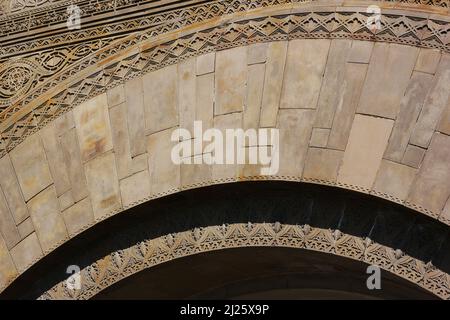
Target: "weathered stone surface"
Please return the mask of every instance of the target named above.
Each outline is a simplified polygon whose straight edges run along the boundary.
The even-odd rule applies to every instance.
[[[34,134],[14,149],[10,154],[13,165],[22,191],[25,199],[28,200],[51,184],[52,180],[48,164],[40,138],[38,134]]]
[[[212,52],[207,54],[197,57],[196,62],[196,73],[197,75],[201,75],[214,72],[215,64],[215,52]]]
[[[403,200],[407,197],[408,193],[416,175],[417,170],[404,165],[393,162],[387,160],[383,160],[379,169],[378,173],[373,189],[378,192],[384,193],[397,198]]]
[[[265,64],[259,64],[255,65],[248,66],[248,73],[247,94],[246,105],[244,109],[243,116],[243,128],[246,129],[253,128],[255,129],[259,127],[259,120],[262,100],[264,80],[265,68]]]
[[[133,158],[132,161],[132,165],[133,173],[135,173],[148,169],[148,157],[147,153],[143,153],[145,154],[142,154]]]
[[[340,167],[344,152],[343,151],[327,149],[309,148],[303,173],[303,177],[309,179],[316,179],[328,181],[332,182],[336,181],[337,176],[339,168]]]
[[[146,130],[147,134],[149,134],[163,130],[174,126],[178,124],[178,111],[177,106],[178,102],[177,73],[177,65],[172,65],[149,73],[143,76],[144,103]]]
[[[348,142],[344,155],[343,162],[338,175],[338,182],[351,185],[358,186],[369,189],[372,185],[376,177],[377,172],[391,132],[393,124],[392,120],[378,118],[362,115],[356,115],[353,123]]]
[[[264,83],[264,88],[260,120],[260,127],[276,127],[277,117],[282,87],[287,48],[287,41],[281,41],[279,42],[274,42],[269,44],[267,56],[266,69]]]
[[[438,128],[438,132],[439,131],[445,134],[450,135],[450,98],[449,98],[446,109],[443,113],[441,117],[440,123]]]
[[[310,144],[310,146],[315,147],[326,147],[328,139],[330,133],[330,129],[316,128],[314,128],[312,132]]]
[[[95,157],[112,149],[112,139],[106,94],[101,94],[74,108],[74,118],[83,162],[86,162]]]
[[[242,111],[245,104],[247,73],[247,47],[240,47],[216,52],[215,86],[215,104],[214,115],[220,115],[238,111]]]
[[[328,58],[326,65],[322,86],[316,91],[320,93],[317,108],[317,112],[315,126],[325,128],[331,128],[332,123],[335,111],[341,101],[342,91],[345,90],[344,78],[347,65],[346,62],[348,58],[352,44],[351,40],[332,40],[330,46]],[[297,99],[302,99],[300,95]]]
[[[146,170],[135,174],[120,181],[120,188],[122,200],[122,203],[125,208],[130,207],[147,198],[150,194],[150,179],[149,172]]]
[[[34,261],[38,259],[43,255],[42,250],[40,246],[39,241],[35,232],[34,232],[24,239],[13,248],[11,249],[10,253],[16,267],[19,273],[21,273],[27,269]]]
[[[180,127],[191,131],[193,127],[194,120],[196,120],[195,116],[196,106],[196,60],[192,58],[179,64],[178,65],[178,81],[179,123]]]
[[[437,75],[436,73],[436,78],[430,91],[425,100],[422,110],[418,119],[410,140],[412,144],[426,148],[430,141],[434,131],[439,123],[441,115],[447,106],[449,100],[450,94],[450,55],[443,55],[441,61]]]
[[[56,190],[58,196],[70,189],[70,182],[67,170],[63,152],[58,136],[53,123],[51,123],[46,127],[38,133],[40,134],[48,162],[51,174],[52,175]]]
[[[286,64],[280,104],[280,108],[305,108],[314,109],[317,107],[317,103],[322,82],[322,78],[327,58],[330,45],[330,40],[320,39],[305,39],[289,41],[287,53]]]
[[[396,120],[390,140],[385,154],[385,158],[398,162],[400,162],[406,149],[409,140],[415,124],[422,108],[426,96],[432,83],[432,75],[414,72],[407,88],[405,94],[400,103],[400,110]]]
[[[197,83],[196,87],[197,95],[195,115],[195,119],[202,122],[203,130],[213,127],[214,100],[214,74],[210,73],[197,77]]]
[[[120,193],[115,161],[113,153],[107,153],[90,161],[85,164],[85,169],[88,188],[95,219],[100,219],[104,216],[113,212],[121,207]]]
[[[447,201],[446,205],[445,205],[443,210],[440,216],[440,220],[448,222],[450,222],[450,197]]]
[[[142,78],[135,78],[125,83],[125,87],[127,111],[127,117],[129,134],[130,144],[130,151],[132,157],[142,154],[146,152],[145,124],[144,101]]]
[[[420,165],[426,152],[426,149],[423,149],[419,147],[412,145],[408,145],[406,149],[405,153],[403,157],[402,163],[415,168],[419,168]]]
[[[415,71],[423,72],[425,73],[434,74],[435,72],[441,57],[441,53],[439,49],[434,49],[420,48],[419,53],[415,67]]]
[[[171,157],[171,153],[173,146],[175,146],[177,142],[172,142],[171,137],[172,133],[175,128],[171,128],[151,135],[148,138],[147,151],[148,149],[148,162],[150,178],[150,186],[152,195],[169,191],[170,190],[177,190],[180,186],[180,166],[173,163]]]
[[[35,231],[33,223],[31,217],[28,218],[20,224],[18,225],[18,229],[21,239],[23,239]]]
[[[71,190],[68,191],[60,196],[59,197],[60,208],[61,210],[62,211],[69,207],[73,205],[75,201],[74,202],[73,196]]]
[[[58,137],[62,135],[71,129],[75,127],[75,124],[73,115],[73,111],[72,110],[67,112],[60,116],[56,119],[53,122],[55,129],[55,131]]]
[[[66,210],[61,213],[63,217],[69,233],[70,237],[72,237],[85,227],[90,224],[94,221],[94,217],[90,200],[89,198],[86,198],[72,206]]]
[[[450,137],[442,134],[436,133],[433,137],[429,148],[414,184],[408,199],[412,203],[417,204],[427,209],[439,213],[443,207],[450,193],[450,172],[449,168],[450,158]]]
[[[295,109],[290,109],[286,110],[280,110],[279,118],[280,142],[279,154],[280,168],[278,175],[284,175],[301,176],[305,161],[313,124],[315,112],[315,110]]]
[[[336,108],[336,112],[333,121],[332,127],[328,141],[328,147],[337,149],[344,150],[346,146],[354,117],[354,114],[357,108],[359,99],[363,86],[367,68],[367,65],[363,64],[348,64],[344,73],[344,77],[338,94],[335,98],[337,103]]]
[[[373,48],[374,44],[374,42],[370,41],[365,41],[353,40],[352,43],[350,54],[348,58],[348,62],[353,63],[362,63],[367,64],[369,63]]]
[[[4,196],[2,191],[0,189],[0,233],[3,237],[7,246],[9,249],[18,243],[21,239],[14,220],[8,207]]]
[[[126,98],[125,97],[125,92],[124,85],[120,84],[107,91],[107,98],[108,106],[111,107],[124,103]]]
[[[15,266],[13,262],[8,249],[4,241],[0,235],[0,288],[2,288],[8,285],[17,275],[17,271]]]
[[[28,204],[30,215],[42,248],[44,252],[48,252],[54,248],[54,246],[64,240],[67,236],[67,230],[63,220],[60,214],[59,204],[54,186],[51,186],[28,202]]]
[[[248,52],[247,63],[250,65],[255,64],[262,63],[266,62],[267,56],[267,52],[269,44],[267,43],[255,43],[257,44],[252,44],[248,46]]]
[[[86,180],[79,147],[76,131],[75,129],[71,129],[62,136],[61,137],[61,145],[63,149],[68,171],[72,189],[71,189],[74,200],[78,201],[86,197],[87,193]]]
[[[0,159],[0,185],[5,197],[6,201],[16,223],[17,225],[24,220],[29,216],[27,207],[23,198],[17,178],[8,155],[7,155]]]
[[[109,115],[111,123],[112,135],[114,152],[116,160],[118,178],[121,179],[128,176],[132,173],[132,161],[131,156],[127,121],[126,106],[125,104],[120,104],[110,109],[110,115]]]
[[[364,87],[360,99],[358,111],[361,113],[394,119],[397,115],[401,100],[409,81],[417,56],[418,52],[417,48],[395,44],[391,44],[376,42],[374,46],[370,62]]]

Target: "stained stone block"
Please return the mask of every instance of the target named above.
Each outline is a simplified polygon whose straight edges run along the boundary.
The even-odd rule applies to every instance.
[[[114,155],[113,153],[107,153],[90,161],[85,164],[86,179],[95,219],[101,219],[105,216],[120,208],[121,204],[119,186]]]
[[[322,82],[322,78],[327,58],[331,40],[319,39],[300,39],[289,41],[281,97],[280,108],[305,108],[314,109],[317,107],[317,103]]]
[[[376,42],[374,46],[370,62],[364,87],[360,99],[358,111],[361,113],[394,119],[399,111],[400,101],[404,94],[417,58],[418,49],[413,47],[395,44],[380,43]]]
[[[196,73],[198,76],[201,75],[214,72],[215,64],[215,52],[212,52],[207,54],[199,56],[196,60]]]
[[[44,252],[50,251],[57,244],[67,238],[67,230],[61,215],[60,212],[59,205],[55,189],[52,185],[28,202],[28,204],[30,215],[42,248]]]
[[[408,193],[416,175],[417,170],[404,165],[393,162],[387,160],[383,160],[379,169],[378,173],[373,189],[376,191],[388,194],[397,198],[403,200],[407,197]]]
[[[120,84],[115,87],[107,91],[107,98],[108,106],[111,107],[124,103],[126,98],[125,97],[125,92],[123,84]]]
[[[438,130],[443,133],[449,135],[450,135],[450,97],[447,104],[447,106],[441,117],[440,123],[438,127]]]
[[[21,239],[14,220],[8,207],[4,196],[2,191],[0,189],[0,234],[2,234],[6,244],[8,248],[11,248],[18,243]]]
[[[196,102],[195,119],[202,122],[203,130],[213,127],[214,100],[214,74],[210,73],[197,77],[196,92]]]
[[[28,218],[20,224],[18,225],[18,229],[21,239],[23,239],[35,231],[33,223],[31,217]]]
[[[149,172],[146,170],[135,174],[120,181],[120,188],[123,206],[126,208],[135,205],[140,201],[149,197],[150,193],[150,179]]]
[[[267,52],[269,44],[267,43],[255,43],[257,44],[252,44],[248,46],[248,59],[247,63],[250,65],[255,64],[262,63],[266,62],[267,56]]]
[[[264,83],[264,88],[262,102],[260,121],[260,127],[275,127],[276,125],[278,111],[283,81],[284,70],[287,50],[287,41],[281,41],[279,42],[273,42],[269,44],[267,56],[266,69]]]
[[[61,137],[61,144],[64,154],[65,160],[67,167],[71,184],[71,191],[75,202],[87,197],[87,191],[85,174],[83,165],[82,164],[81,156],[77,136],[75,129],[71,129],[62,136]]]
[[[375,178],[392,129],[393,124],[392,120],[385,119],[362,115],[356,115],[353,123],[348,142],[344,155],[343,162],[338,175],[338,182],[363,187],[368,189],[371,188]]]
[[[316,128],[314,128],[312,132],[310,144],[310,146],[315,147],[326,147],[328,139],[330,133],[330,129]]]
[[[5,197],[6,201],[16,223],[17,225],[24,220],[29,216],[27,207],[23,198],[17,178],[8,155],[7,155],[0,159],[0,185]]]
[[[450,222],[450,197],[447,201],[445,206],[444,207],[440,216],[440,220],[445,221],[448,223]]]
[[[193,127],[194,120],[196,120],[195,116],[196,106],[196,60],[192,58],[178,64],[178,95],[179,123],[180,127],[191,131]]]
[[[304,178],[312,179],[316,179],[328,181],[332,182],[336,181],[337,176],[338,172],[343,156],[344,152],[343,151],[327,149],[309,148],[307,156],[304,170],[303,175]]]
[[[15,266],[13,262],[8,249],[4,241],[0,235],[0,290],[7,286],[18,274]]]
[[[55,129],[56,134],[58,137],[62,135],[66,132],[75,127],[75,124],[73,115],[73,111],[71,110],[58,117],[58,118],[53,121]]]
[[[132,158],[132,165],[133,173],[135,173],[148,169],[148,155],[145,153]]]
[[[130,145],[130,151],[132,157],[145,153],[146,149],[145,126],[144,104],[142,78],[138,77],[125,83],[125,88],[127,111],[127,116]]]
[[[85,227],[94,222],[94,218],[91,203],[89,198],[86,198],[72,206],[66,210],[61,213],[63,217],[69,233],[70,237],[72,237]]]
[[[216,52],[215,86],[215,106],[214,115],[220,115],[238,111],[242,111],[245,103],[245,99],[247,75],[247,47],[239,47],[237,48]]]
[[[426,149],[423,149],[419,147],[412,145],[408,145],[406,149],[405,153],[403,157],[402,163],[415,168],[419,168],[420,165],[426,152]]]
[[[367,64],[369,63],[373,48],[374,44],[375,43],[371,41],[367,41],[353,40],[352,42],[350,54],[348,58],[348,62],[353,63],[360,63]]]
[[[132,162],[130,150],[130,141],[128,132],[126,108],[126,104],[120,104],[115,107],[110,109],[109,113],[111,124],[113,144],[114,152],[116,159],[118,178],[121,179],[128,176],[132,173]]]
[[[69,207],[73,205],[75,201],[74,202],[73,196],[71,190],[68,191],[60,196],[59,199],[60,207],[61,211],[62,211]]]
[[[177,73],[177,65],[172,65],[149,73],[143,76],[144,103],[146,130],[147,134],[149,134],[163,130],[174,126],[178,124],[178,110],[177,106],[178,102]]]
[[[74,108],[74,118],[83,162],[86,162],[95,157],[112,149],[112,139],[106,94],[101,94]]]
[[[436,133],[433,137],[429,148],[426,154],[423,162],[408,199],[412,203],[419,205],[434,212],[439,213],[444,206],[450,193],[450,172],[449,168],[450,158],[450,137],[442,134]]]
[[[419,53],[415,67],[415,71],[423,72],[425,73],[434,74],[435,72],[441,57],[441,53],[439,49],[434,49],[420,48]]]
[[[11,249],[10,253],[16,267],[19,273],[21,273],[27,269],[34,261],[40,258],[43,254],[36,233],[34,232],[24,239],[13,248]]]
[[[258,64],[256,65],[252,65],[248,67],[248,73],[247,94],[246,105],[244,109],[243,118],[243,128],[246,129],[253,128],[255,129],[259,127],[259,121],[261,106],[263,91],[264,82],[265,66],[264,64]]]
[[[34,134],[16,147],[15,149],[10,152],[11,159],[22,191],[25,199],[28,200],[44,189],[52,183],[52,179],[46,157],[40,138],[38,134]]]

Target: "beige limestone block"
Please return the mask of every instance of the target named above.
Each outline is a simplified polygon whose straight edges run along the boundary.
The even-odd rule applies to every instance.
[[[18,229],[21,239],[23,239],[25,238],[33,232],[35,231],[33,223],[31,217],[28,218],[20,224],[18,225]]]
[[[192,131],[195,119],[196,103],[196,60],[192,58],[178,64],[178,95],[179,123],[180,127]]]
[[[415,168],[419,168],[426,152],[426,149],[423,149],[419,147],[412,145],[408,145],[406,149],[405,153],[403,157],[402,163]]]
[[[61,137],[61,146],[62,146],[71,184],[72,189],[71,189],[74,201],[79,201],[87,196],[87,191],[85,174],[83,165],[82,164],[81,156],[76,131],[75,129],[71,129],[62,136]]]
[[[341,164],[344,152],[343,151],[327,149],[309,148],[307,156],[305,166],[303,174],[303,177],[309,179],[315,179],[333,182],[336,181],[337,176],[339,168]]]
[[[243,128],[246,129],[252,128],[256,130],[259,126],[259,121],[262,99],[264,82],[265,66],[264,64],[259,64],[255,65],[250,65],[248,68],[248,73],[247,94],[246,105],[244,109],[243,116]]]
[[[368,189],[371,188],[374,181],[384,153],[392,128],[393,124],[392,120],[385,119],[362,115],[356,115],[351,129],[349,139],[344,155],[343,162],[338,175],[338,182],[363,187]]]
[[[107,99],[108,105],[110,108],[120,104],[124,103],[126,99],[124,85],[120,84],[108,90],[107,91]]]
[[[11,249],[10,253],[16,267],[19,273],[24,272],[27,268],[31,266],[32,263],[42,257],[43,254],[39,242],[38,238],[35,232],[34,232],[24,239],[13,248]]]
[[[62,135],[71,129],[75,127],[75,124],[72,110],[70,110],[57,118],[53,121],[55,129],[56,134],[58,137]]]
[[[344,71],[344,75],[341,87],[336,98],[337,105],[330,134],[328,141],[328,147],[335,149],[344,150],[346,146],[353,121],[355,112],[357,108],[365,77],[367,68],[367,64],[348,64],[346,70]]]
[[[310,146],[314,147],[318,147],[322,148],[326,147],[328,139],[330,133],[330,129],[318,128],[314,128],[312,132],[310,144]]]
[[[126,104],[120,104],[110,109],[109,113],[111,124],[113,144],[114,152],[116,160],[118,178],[121,179],[128,176],[132,173],[132,162],[130,150],[130,142],[128,131],[126,108]]]
[[[197,57],[196,62],[196,73],[198,76],[209,73],[213,73],[215,68],[215,57],[216,53],[215,52],[211,52]]]
[[[288,41],[280,41],[278,42],[273,42],[269,44],[267,56],[266,69],[264,81],[264,88],[262,102],[260,121],[260,127],[275,127],[276,125],[279,105],[282,88]]]
[[[25,199],[28,200],[44,189],[52,183],[52,179],[44,150],[40,138],[38,134],[34,134],[16,147],[10,154],[13,165]]]
[[[315,110],[297,109],[289,109],[287,110],[280,110],[278,127],[280,131],[280,136],[279,159],[280,167],[278,175],[288,175],[300,177],[305,163],[308,146],[311,136],[313,122],[315,114]]]
[[[0,159],[0,177],[1,175],[0,184],[1,188],[3,191],[6,201],[16,223],[17,225],[24,220],[29,216],[27,207],[23,198],[22,192],[19,185],[17,178],[11,163],[9,155],[5,155],[4,157]]]
[[[377,42],[374,46],[370,62],[364,87],[362,92],[358,110],[361,113],[395,119],[400,106],[400,101],[404,94],[417,58],[418,48],[402,45]]]
[[[323,75],[330,45],[330,40],[326,39],[299,39],[289,41],[281,97],[280,108],[301,108],[316,109],[323,77]]]
[[[415,67],[415,71],[423,72],[425,73],[434,74],[439,63],[441,56],[441,52],[437,49],[433,49],[421,48],[417,59]]]
[[[385,158],[398,162],[400,162],[406,149],[412,132],[423,105],[426,96],[432,84],[433,76],[424,73],[414,72],[407,88],[404,96],[401,100],[399,113],[397,117],[389,143],[385,154]]]
[[[133,158],[132,161],[132,165],[133,173],[135,173],[148,169],[148,157],[147,153],[144,153]]]
[[[62,211],[71,206],[75,203],[74,199],[73,198],[72,191],[70,190],[60,196],[59,197],[60,208],[61,210]]]
[[[63,151],[54,125],[51,123],[39,132],[41,137],[46,155],[48,161],[51,174],[52,175],[56,190],[58,196],[70,189],[70,182],[67,170]]]
[[[150,178],[150,183],[151,195],[162,193],[171,190],[178,190],[180,186],[180,166],[174,163],[171,158],[171,154],[172,148],[179,142],[172,142],[171,139],[172,132],[177,128],[171,128],[166,130],[152,134],[153,135],[148,136],[147,148],[148,156],[148,163]]]
[[[8,249],[4,241],[0,235],[0,290],[10,284],[13,280],[18,274],[18,273],[11,257]]]
[[[384,193],[397,198],[401,200],[405,200],[409,192],[411,186],[416,176],[417,170],[407,166],[386,160],[382,160],[375,183],[373,189],[378,192]]]
[[[56,245],[64,240],[67,236],[67,230],[60,212],[59,204],[54,186],[51,186],[28,202],[28,204],[30,215],[42,248],[44,252],[49,252]]]
[[[78,233],[87,226],[93,223],[94,219],[91,203],[89,198],[85,198],[79,202],[62,212],[63,217],[69,233],[70,237],[72,237]]]
[[[447,223],[450,223],[450,197],[447,201],[441,214],[439,220],[444,221]]]
[[[336,109],[342,101],[342,92],[346,87],[344,80],[347,64],[346,65],[351,48],[352,40],[332,40],[329,51],[328,60],[327,60],[324,74],[323,83],[320,89],[315,126],[325,128],[331,128]],[[302,99],[300,95],[297,99]]]
[[[95,157],[112,149],[112,139],[106,94],[102,94],[93,98],[74,108],[74,117],[81,153],[81,157],[84,163]]]
[[[144,101],[144,105],[146,124],[146,132],[149,134],[163,130],[174,126],[178,124],[178,111],[177,106],[178,102],[177,73],[177,65],[173,65],[151,72],[143,76]]]
[[[440,123],[438,129],[441,132],[445,134],[450,135],[450,98],[449,98],[446,109],[443,113],[441,117]]]
[[[119,186],[114,155],[113,153],[107,153],[90,161],[85,164],[85,169],[88,188],[95,219],[100,219],[118,209],[121,208],[121,204]]]
[[[148,170],[146,170],[135,174],[120,181],[120,188],[123,206],[126,208],[133,206],[145,199],[149,197],[150,193],[150,178]]]
[[[368,64],[370,60],[372,53],[374,42],[370,41],[366,41],[354,40],[352,42],[351,50],[348,58],[348,62],[353,63],[359,63]]]
[[[202,121],[203,130],[213,127],[214,100],[214,76],[213,72],[208,74],[202,75],[197,77],[196,86],[196,101],[195,120]]]
[[[202,183],[207,182],[212,180],[212,165],[207,164],[203,162],[203,154],[198,154],[200,155],[195,155],[191,157],[191,164],[180,164],[181,176],[181,184],[184,189],[198,183]],[[195,164],[198,160],[199,164]]]
[[[18,243],[21,239],[14,220],[8,207],[6,200],[2,191],[0,189],[0,234],[2,234],[6,244],[8,248],[11,248]]]
[[[450,172],[449,168],[450,158],[450,137],[442,134],[436,133],[433,137],[429,148],[426,154],[410,194],[408,198],[409,202],[419,205],[433,212],[439,213],[444,206],[450,193]]]
[[[247,73],[247,47],[238,47],[232,49],[216,52],[216,58],[215,81],[215,106],[214,115],[220,115],[238,111],[242,111],[245,104]]]
[[[255,43],[257,44],[252,44],[247,47],[248,49],[247,63],[250,65],[254,64],[258,64],[266,62],[267,56],[267,52],[269,44],[267,43]]]
[[[142,78],[138,77],[125,83],[125,90],[127,110],[127,118],[130,143],[130,151],[132,157],[145,153],[146,149],[145,126],[144,98],[143,89]]]

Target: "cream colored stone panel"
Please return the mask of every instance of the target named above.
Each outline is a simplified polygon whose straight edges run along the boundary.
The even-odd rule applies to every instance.
[[[127,111],[127,116],[130,144],[130,151],[132,157],[142,154],[146,152],[145,123],[144,100],[142,78],[138,77],[125,83],[125,88]]]
[[[377,172],[391,132],[393,124],[392,120],[385,119],[362,115],[356,115],[351,129],[348,143],[344,155],[343,162],[338,175],[338,182],[370,189],[376,177]]]
[[[61,210],[62,211],[71,206],[75,203],[71,190],[68,191],[59,197],[60,208]]]
[[[210,52],[212,53],[205,54],[200,56],[196,58],[196,73],[197,75],[201,75],[214,72],[215,66],[215,57],[216,53],[214,52]]]
[[[260,127],[275,127],[277,122],[277,117],[281,93],[282,88],[288,41],[270,42],[268,49],[264,85],[260,121]]]
[[[27,207],[23,198],[22,192],[19,185],[17,178],[11,163],[9,155],[5,155],[4,157],[0,159],[0,185],[5,197],[7,203],[17,225],[24,220],[29,216]]]
[[[327,149],[311,148],[308,151],[306,162],[303,174],[303,177],[307,179],[315,179],[327,181],[332,182],[336,181],[337,176],[339,168],[341,164],[344,152],[343,151]]]
[[[322,148],[326,147],[328,139],[330,133],[330,129],[318,128],[314,128],[312,132],[311,140],[310,142],[310,146],[314,147],[318,147]]]
[[[10,253],[16,267],[19,273],[23,272],[33,263],[37,260],[42,257],[43,254],[36,233],[32,233],[13,248],[11,249]]]
[[[145,153],[135,157],[132,159],[132,163],[133,173],[135,173],[148,169],[148,157],[147,153]]]
[[[51,186],[39,194],[28,202],[29,209],[31,218],[35,227],[41,246],[44,252],[48,252],[54,248],[59,243],[60,243],[68,237],[67,230],[60,212],[59,204],[54,186]]]
[[[130,207],[147,198],[150,194],[150,179],[149,172],[146,170],[135,174],[120,181],[120,188],[122,199],[123,206],[126,208]]]
[[[315,110],[295,109],[288,109],[286,110],[280,110],[279,115],[278,127],[280,131],[280,136],[279,141],[280,145],[279,150],[279,161],[280,167],[278,175],[287,175],[300,177],[305,163],[308,146],[311,137],[312,127],[315,115]]]
[[[215,81],[215,104],[214,115],[220,115],[238,111],[242,111],[245,104],[247,75],[247,47],[238,47],[232,49],[216,52],[216,58]]]
[[[353,40],[352,42],[351,51],[348,60],[348,62],[353,63],[361,63],[368,64],[370,61],[374,44],[375,43],[371,41],[367,41]]]
[[[172,65],[147,74],[143,76],[144,99],[145,121],[145,126],[147,134],[149,134],[172,127],[178,124],[178,106],[177,69],[177,65]]]
[[[121,179],[126,177],[132,174],[132,162],[130,150],[130,143],[128,127],[127,122],[127,112],[125,104],[120,104],[110,109],[109,113],[111,124],[113,143],[114,152],[116,160],[118,178]]]
[[[152,195],[169,191],[170,190],[178,190],[180,186],[180,166],[173,163],[171,157],[172,148],[176,145],[177,142],[172,142],[171,139],[172,132],[177,128],[175,127],[148,136],[147,150],[148,154],[148,163],[150,178],[150,186]]]
[[[256,64],[248,67],[248,73],[247,94],[246,105],[244,109],[243,116],[243,128],[246,129],[252,128],[256,130],[259,126],[259,120],[261,108],[262,99],[264,82],[265,66],[264,64]]]
[[[53,182],[44,150],[40,138],[38,134],[34,134],[26,139],[26,140],[17,146],[10,154],[13,165],[25,199],[28,200],[47,187]]]
[[[196,94],[196,101],[195,120],[202,121],[203,131],[213,126],[214,100],[214,73],[210,73],[197,77]]]
[[[0,289],[6,287],[18,274],[15,266],[13,262],[8,249],[2,237],[0,235]]]
[[[0,232],[3,236],[8,248],[11,248],[19,242],[21,238],[17,229],[16,224],[7,205],[6,200],[2,191],[0,189]]]
[[[120,194],[114,154],[110,152],[94,159],[85,164],[85,169],[89,193],[93,209],[95,219],[103,219],[103,217],[122,207],[121,206]]]
[[[324,39],[301,39],[289,41],[283,83],[280,105],[280,108],[305,108],[316,109],[322,82],[324,70],[327,60],[328,53],[330,46],[330,40]]]
[[[450,98],[449,98],[446,109],[443,113],[442,115],[438,129],[441,132],[445,134],[450,135]]]
[[[126,101],[124,85],[123,84],[119,84],[111,89],[107,90],[107,99],[108,105],[110,108],[123,103]]]
[[[86,162],[95,157],[112,149],[112,139],[108,109],[106,94],[102,94],[93,98],[74,108],[74,119],[80,147],[82,161]]]
[[[59,137],[66,133],[68,131],[73,128],[75,128],[75,124],[73,114],[73,110],[71,110],[56,118],[53,122],[57,136]]]
[[[415,67],[415,71],[423,72],[426,73],[433,74],[435,73],[441,57],[441,52],[437,49],[433,49],[421,48],[419,52],[419,53]]]
[[[18,229],[21,239],[23,239],[35,231],[33,223],[31,217],[28,218],[20,224],[18,225]]]
[[[413,145],[408,145],[406,149],[405,153],[403,157],[402,163],[415,168],[419,168],[426,152],[426,149],[423,149],[419,147],[417,147]]]
[[[450,193],[450,172],[449,168],[450,160],[450,137],[442,134],[436,133],[433,137],[431,143],[410,194],[408,198],[409,202],[422,206],[424,208],[436,213],[441,212]]]
[[[248,65],[265,63],[267,58],[267,52],[269,44],[267,43],[256,43],[248,46],[248,54],[247,59],[248,57],[247,63],[250,64]]]
[[[178,99],[179,107],[178,105],[179,115],[179,123],[180,127],[192,131],[193,127],[194,120],[196,120],[195,114],[196,108],[196,60],[192,58],[178,64]]]
[[[66,210],[61,213],[63,217],[69,233],[70,237],[74,237],[77,234],[87,226],[94,222],[94,218],[91,203],[89,198],[86,198],[72,206]]]
[[[377,42],[374,46],[368,70],[367,76],[359,104],[358,112],[388,118],[395,119],[400,106],[400,101],[404,94],[417,58],[418,52],[418,48],[402,45]]]
[[[409,192],[411,186],[416,176],[417,170],[407,166],[386,160],[382,160],[382,162],[374,185],[373,190],[398,198],[400,200],[405,200]]]

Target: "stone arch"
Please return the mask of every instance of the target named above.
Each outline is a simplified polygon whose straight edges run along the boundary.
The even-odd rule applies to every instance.
[[[209,185],[247,180],[271,180],[298,181],[329,185],[371,194],[411,208],[446,224],[450,224],[450,172],[448,166],[450,155],[448,86],[450,82],[450,60],[448,45],[442,35],[448,25],[447,11],[431,17],[409,11],[395,9],[383,18],[387,21],[384,31],[376,34],[364,28],[365,16],[353,8],[342,8],[360,27],[358,32],[345,25],[346,18],[327,6],[315,11],[303,3],[240,13],[229,11],[222,21],[208,19],[173,32],[167,26],[131,35],[100,50],[53,76],[39,87],[32,89],[2,111],[0,128],[2,141],[0,165],[3,194],[0,198],[2,217],[0,249],[0,287],[4,288],[22,273],[56,248],[98,222],[138,204],[184,190]],[[277,175],[261,177],[257,166],[174,166],[167,157],[172,146],[169,135],[177,127],[191,127],[193,120],[202,120],[211,127],[230,128],[274,127],[280,129],[280,169]],[[327,26],[328,30],[306,28],[309,23]],[[414,27],[407,32],[400,31],[406,20]],[[332,20],[337,18],[343,27],[334,27]]]

